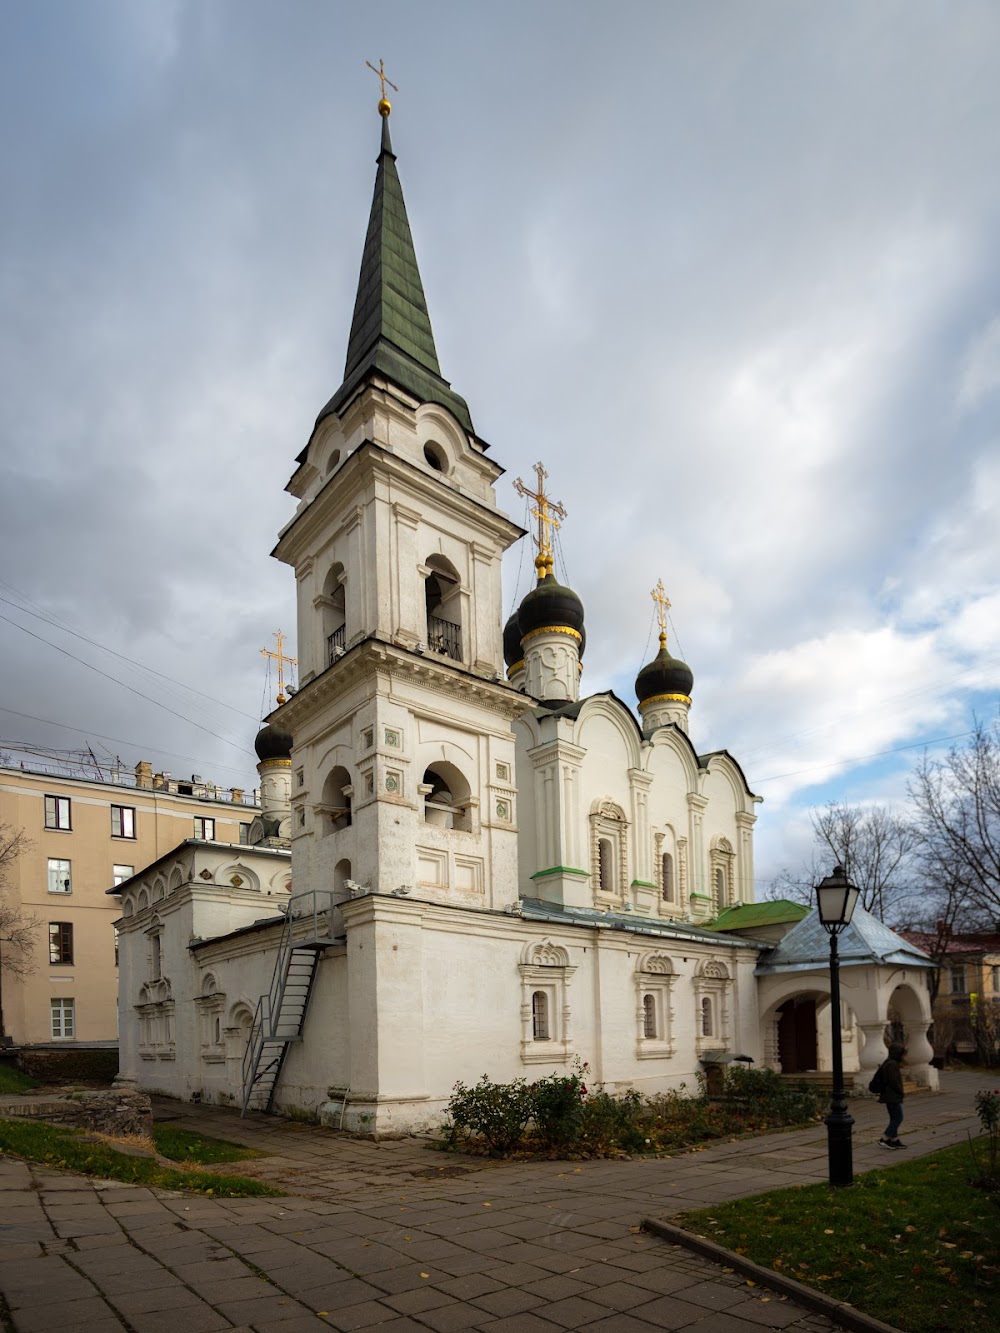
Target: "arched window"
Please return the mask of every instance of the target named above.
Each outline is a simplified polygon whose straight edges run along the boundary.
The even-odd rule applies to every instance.
[[[532,995],[532,1025],[533,1039],[537,1041],[548,1041],[550,1037],[548,997],[544,991],[535,991]]]
[[[662,898],[664,902],[671,903],[675,902],[674,870],[673,855],[668,852],[662,855]]]
[[[337,898],[342,899],[348,895],[347,881],[352,878],[350,860],[342,859],[335,864],[334,871],[334,891]]]
[[[704,996],[701,1002],[701,1036],[713,1036],[713,1023],[712,1002],[710,997]]]
[[[346,646],[346,592],[343,580],[344,566],[337,562],[331,568],[324,583],[321,602],[323,610],[323,620],[327,657],[325,665],[329,666]]]
[[[339,766],[332,770],[325,781],[321,803],[324,816],[324,832],[329,833],[342,830],[350,826],[352,821],[352,797],[353,791],[348,770]]]
[[[611,894],[615,892],[614,863],[614,849],[611,840],[606,838],[600,838],[598,846],[599,887],[602,892]]]
[[[643,998],[643,1037],[648,1038],[654,1038],[658,1036],[657,1030],[655,997],[651,994],[645,994]]]
[[[420,790],[424,796],[424,822],[446,829],[469,830],[470,787],[461,773],[452,763],[440,762],[425,769]]]
[[[460,582],[457,571],[442,555],[432,555],[427,559],[428,574],[425,580],[425,595],[427,626],[427,645],[433,651],[441,653],[457,661],[462,661]]]

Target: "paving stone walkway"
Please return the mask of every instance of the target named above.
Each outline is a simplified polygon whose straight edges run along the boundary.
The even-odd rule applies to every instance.
[[[833,1330],[839,1325],[637,1228],[642,1220],[782,1186],[826,1178],[824,1127],[748,1139],[656,1161],[502,1163],[436,1153],[418,1140],[373,1144],[300,1124],[163,1100],[156,1105],[157,1119],[262,1149],[271,1156],[236,1167],[291,1191],[282,1199],[209,1200],[88,1179],[0,1158],[0,1321],[18,1333],[212,1333],[213,1329],[277,1333],[374,1328],[395,1333],[487,1329],[494,1333],[533,1333],[585,1329],[590,1333],[649,1333],[656,1328],[699,1333],[751,1333],[760,1329]],[[970,1107],[981,1076],[945,1074],[944,1093],[907,1102],[908,1157],[957,1142],[979,1127]],[[903,1157],[876,1147],[885,1113],[871,1103],[855,1104],[855,1170],[887,1166]]]

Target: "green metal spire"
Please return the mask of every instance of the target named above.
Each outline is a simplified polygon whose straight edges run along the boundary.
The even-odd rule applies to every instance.
[[[448,408],[467,431],[474,433],[468,406],[442,377],[389,133],[388,110],[382,111],[382,135],[373,200],[363,256],[342,386],[319,415],[319,420],[340,409],[371,372],[383,375],[423,402],[437,402]]]

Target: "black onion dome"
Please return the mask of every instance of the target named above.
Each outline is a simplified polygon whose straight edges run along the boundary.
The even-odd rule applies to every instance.
[[[636,693],[640,705],[653,697],[664,695],[690,696],[693,683],[693,673],[686,663],[673,657],[666,648],[665,638],[661,636],[661,647],[655,658],[638,672],[635,684]]]
[[[516,608],[504,626],[503,635],[503,652],[505,665],[508,669],[523,658],[521,647],[521,633],[518,621],[518,612]]]
[[[582,658],[585,645],[584,616],[583,604],[577,594],[571,589],[559,583],[550,571],[523,600],[518,610],[518,626],[522,640],[534,630],[557,628],[568,628],[577,632],[581,637],[579,652]]]
[[[255,748],[259,761],[264,762],[269,760],[284,759],[290,759],[293,742],[292,736],[269,723],[265,723],[259,731],[255,740]]]

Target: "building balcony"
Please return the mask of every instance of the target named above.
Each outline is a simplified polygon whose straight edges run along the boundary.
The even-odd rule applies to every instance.
[[[341,626],[327,637],[327,665],[331,665],[335,661],[337,656],[346,648],[346,624]]]

